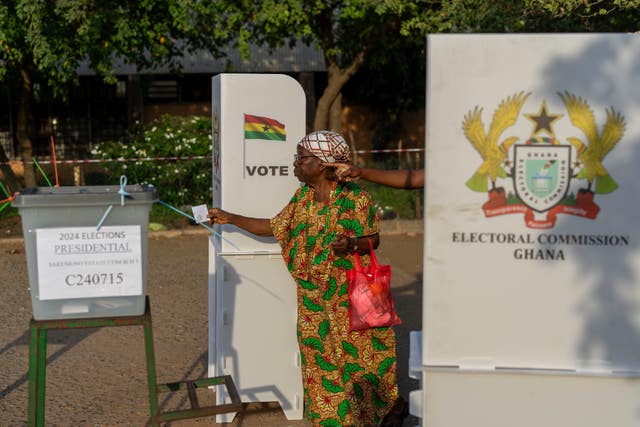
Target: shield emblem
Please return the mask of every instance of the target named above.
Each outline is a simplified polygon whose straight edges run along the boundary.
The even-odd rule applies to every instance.
[[[513,175],[515,192],[520,201],[533,210],[539,212],[545,212],[561,202],[566,196],[571,178],[570,169],[571,147],[567,145],[549,145],[517,144],[514,148],[514,160],[515,166]]]

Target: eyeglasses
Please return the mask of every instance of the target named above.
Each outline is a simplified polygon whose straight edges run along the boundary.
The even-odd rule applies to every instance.
[[[305,158],[310,157],[316,157],[313,155],[304,155],[294,154],[294,161],[299,161]]]

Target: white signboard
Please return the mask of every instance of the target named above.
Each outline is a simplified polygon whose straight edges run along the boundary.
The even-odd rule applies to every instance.
[[[133,296],[142,294],[142,273],[141,232],[139,224],[134,226],[104,226],[98,230],[94,227],[73,227],[36,229],[36,235],[39,299],[44,300],[87,298],[95,297]]]
[[[232,374],[242,401],[278,401],[289,419],[299,419],[302,415],[302,390],[296,337],[295,316],[296,287],[283,262],[279,245],[274,237],[258,237],[229,224],[214,226],[224,239],[214,236],[210,239],[210,312],[209,339],[210,375]],[[297,143],[305,135],[306,101],[304,91],[300,84],[290,76],[278,74],[225,74],[212,77],[212,139],[213,197],[212,206],[250,217],[273,218],[286,206],[300,184],[293,174],[293,164]],[[271,344],[268,356],[256,351],[261,340]],[[222,414],[215,419],[219,422],[231,422],[233,414]],[[226,399],[222,391],[215,396],[219,404]]]
[[[286,205],[299,186],[299,182],[293,174],[293,159],[298,141],[305,135],[306,102],[303,87],[291,76],[276,74],[220,74],[212,78],[213,202],[212,206],[250,217],[272,218]],[[280,253],[280,246],[273,237],[257,237],[231,225],[215,226],[225,239],[219,242],[222,253],[252,253],[261,252]]]
[[[423,365],[486,369],[498,367],[567,369],[571,371],[603,373],[640,372],[640,227],[640,179],[637,171],[640,160],[640,95],[638,60],[640,56],[640,36],[629,34],[554,34],[470,35],[436,35],[428,37],[427,106],[426,224],[423,357]]]

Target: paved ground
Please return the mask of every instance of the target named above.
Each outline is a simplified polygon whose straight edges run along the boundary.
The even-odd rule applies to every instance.
[[[65,426],[143,426],[149,418],[142,327],[99,328],[49,332],[47,368],[46,425]],[[147,294],[151,300],[158,379],[160,383],[207,377],[207,234],[174,232],[170,233],[153,233],[150,238]],[[28,374],[28,328],[31,311],[24,245],[21,239],[0,239],[0,386],[0,426],[26,426]],[[417,388],[417,382],[407,377],[409,331],[421,329],[422,273],[422,223],[385,221],[378,259],[393,266],[393,282],[396,307],[403,321],[396,329],[398,340],[398,371],[400,391],[406,397],[409,391]],[[287,421],[277,402],[246,404],[245,409],[230,425],[247,427],[270,426],[309,426],[306,421]],[[186,395],[176,394],[160,400],[161,410],[189,407]],[[213,417],[175,422],[175,426],[216,425]],[[212,392],[204,390],[198,396],[203,403],[212,402]],[[404,425],[414,425],[417,420],[409,418]]]

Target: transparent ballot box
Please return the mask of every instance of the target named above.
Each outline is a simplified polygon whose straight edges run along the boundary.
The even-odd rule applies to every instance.
[[[154,186],[131,185],[123,186],[44,187],[23,189],[15,198],[12,205],[18,209],[22,220],[29,279],[29,283],[34,319],[38,320],[138,315],[144,313],[145,303],[147,251],[147,234],[150,208],[157,198]]]

